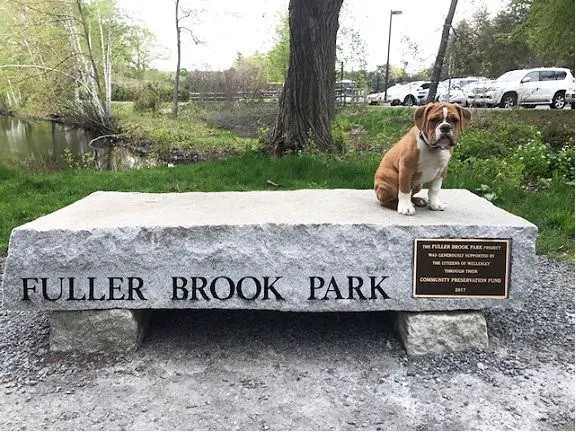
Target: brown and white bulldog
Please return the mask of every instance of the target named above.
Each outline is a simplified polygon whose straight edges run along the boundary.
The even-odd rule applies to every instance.
[[[471,111],[456,104],[442,103],[430,103],[417,109],[414,116],[415,126],[385,154],[375,174],[375,192],[381,205],[396,208],[399,214],[410,215],[415,215],[415,205],[421,207],[428,205],[431,210],[445,210],[446,205],[437,199],[443,181],[447,173],[447,166],[456,144],[458,134],[468,125],[471,117]],[[423,198],[412,196],[420,191],[424,183],[429,183],[428,202]]]

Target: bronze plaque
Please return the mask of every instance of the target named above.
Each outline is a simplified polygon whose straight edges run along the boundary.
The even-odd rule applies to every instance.
[[[413,297],[468,298],[507,298],[508,294],[510,254],[510,239],[416,239],[414,247],[413,291]]]

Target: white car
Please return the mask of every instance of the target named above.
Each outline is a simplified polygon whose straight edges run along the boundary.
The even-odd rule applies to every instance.
[[[494,81],[484,92],[469,93],[467,99],[468,105],[476,105],[494,107],[508,108],[520,105],[531,109],[537,105],[548,105],[553,109],[562,109],[566,105],[565,96],[566,91],[572,87],[574,78],[568,68],[550,68],[540,68],[517,70],[507,72]]]
[[[568,88],[565,94],[565,101],[567,105],[570,105],[571,109],[575,109],[575,102],[576,84],[576,80],[573,80],[572,86]]]
[[[379,105],[380,103],[384,103],[384,99],[386,95],[387,100],[392,106],[396,106],[402,104],[407,96],[410,92],[411,88],[410,84],[401,84],[397,83],[392,86],[388,88],[387,92],[382,92],[372,93],[366,96],[366,100],[368,104],[373,105]]]
[[[412,106],[418,104],[418,91],[423,87],[429,87],[430,81],[415,81],[405,84],[399,84],[389,89],[387,96],[387,101],[393,106],[401,104],[407,106]]]
[[[367,95],[366,98],[366,102],[370,105],[378,105],[381,103],[384,96],[384,92],[381,92],[377,93],[372,93]]]
[[[492,81],[485,77],[474,77],[472,76],[464,78],[453,78],[443,81],[439,84],[435,100],[441,102],[446,102],[458,104],[463,106],[467,106],[467,93],[480,84]]]

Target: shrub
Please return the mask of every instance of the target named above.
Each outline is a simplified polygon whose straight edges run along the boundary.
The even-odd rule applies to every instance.
[[[539,140],[532,140],[519,146],[510,158],[512,162],[523,166],[523,178],[527,181],[536,181],[540,178],[549,178],[551,173],[550,169],[552,154],[550,147]]]
[[[460,160],[464,161],[470,158],[479,158],[483,159],[487,157],[505,157],[511,153],[512,149],[495,136],[488,134],[484,131],[473,130],[469,130],[460,137],[456,146],[454,156]]]
[[[463,173],[468,173],[474,178],[474,182],[477,183],[489,185],[496,194],[500,196],[504,190],[518,188],[522,185],[523,179],[524,167],[522,164],[514,163],[506,159],[492,158],[480,159],[482,158],[471,157],[465,161],[454,165],[463,171]]]
[[[156,113],[160,107],[161,101],[161,95],[158,87],[149,83],[142,87],[135,92],[135,98],[133,108],[135,112],[150,111]]]
[[[133,101],[135,98],[135,88],[122,85],[123,84],[112,84],[112,92],[111,96],[113,101],[123,101],[121,102]]]
[[[554,177],[558,177],[567,182],[574,182],[575,172],[575,151],[574,146],[566,146],[560,149],[560,151],[556,152],[551,155],[550,166],[550,171]]]

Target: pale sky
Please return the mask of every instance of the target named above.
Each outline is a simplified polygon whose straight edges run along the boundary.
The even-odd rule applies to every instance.
[[[184,8],[204,9],[199,22],[188,21],[188,25],[205,44],[195,46],[190,36],[183,32],[182,66],[188,69],[224,70],[230,67],[238,52],[248,56],[257,52],[266,53],[274,44],[274,34],[282,13],[287,12],[289,0],[180,0]],[[413,72],[431,64],[434,60],[440,40],[443,23],[451,0],[345,0],[340,20],[340,25],[357,29],[366,46],[366,58],[368,70],[374,70],[377,64],[385,64],[390,10],[402,10],[402,14],[393,16],[390,63],[400,65],[406,58],[406,51],[401,42],[405,36],[418,45],[422,61],[411,60],[407,68]],[[174,0],[117,0],[120,7],[142,25],[148,27],[155,35],[166,59],[155,60],[151,65],[162,70],[175,70],[176,60],[176,40],[174,24]],[[464,18],[470,17],[477,8],[485,7],[493,15],[507,4],[509,0],[460,0],[457,9],[453,24]]]

